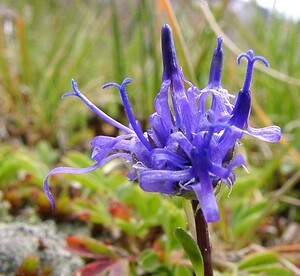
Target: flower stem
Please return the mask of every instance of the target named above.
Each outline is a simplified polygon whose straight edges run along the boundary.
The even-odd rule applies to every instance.
[[[191,200],[183,198],[182,197],[183,206],[185,213],[187,221],[188,227],[191,233],[193,238],[195,241],[197,240],[197,236],[195,222],[194,211],[193,209]]]
[[[211,245],[209,232],[207,223],[205,219],[202,211],[201,208],[198,209],[199,202],[196,200],[192,200],[192,206],[194,211],[195,217],[196,233],[198,246],[201,252],[204,264],[204,275],[207,276],[213,276],[213,272],[211,254]]]

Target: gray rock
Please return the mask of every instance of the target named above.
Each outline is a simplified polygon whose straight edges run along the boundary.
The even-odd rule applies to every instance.
[[[23,260],[29,255],[34,255],[39,257],[42,265],[48,264],[52,269],[52,275],[72,275],[73,272],[84,265],[83,261],[78,257],[73,255],[65,249],[65,243],[64,236],[58,233],[53,222],[46,222],[35,225],[29,225],[22,223],[7,223],[9,224],[0,223],[0,273],[5,273],[6,276],[9,273],[14,273],[20,266]],[[44,245],[41,249],[41,242]]]

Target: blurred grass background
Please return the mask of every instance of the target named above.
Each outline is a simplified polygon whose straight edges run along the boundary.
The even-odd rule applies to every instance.
[[[167,22],[173,29],[179,62],[187,78],[202,89],[207,83],[211,58],[219,34],[224,37],[224,58],[223,87],[236,95],[242,86],[246,68],[244,63],[236,65],[236,56],[250,48],[257,54],[266,57],[270,63],[271,69],[256,66],[252,84],[253,103],[251,121],[253,126],[279,125],[284,133],[280,143],[268,144],[245,137],[241,149],[247,153],[250,175],[238,169],[237,181],[229,198],[226,190],[220,201],[222,220],[211,226],[213,230],[213,242],[217,258],[215,265],[216,271],[232,273],[241,270],[254,274],[268,271],[257,268],[260,264],[241,264],[240,258],[230,258],[229,253],[244,250],[243,255],[266,251],[276,255],[276,261],[269,259],[271,266],[284,268],[285,273],[296,273],[299,266],[300,176],[299,172],[300,162],[300,64],[299,37],[300,23],[260,8],[253,0],[248,3],[236,0],[210,1],[208,5],[200,1],[131,0],[127,1],[21,1],[5,0],[0,7],[0,186],[3,206],[0,220],[7,221],[15,220],[25,206],[36,211],[35,220],[50,218],[74,223],[74,218],[96,225],[103,224],[109,229],[116,227],[133,237],[138,230],[144,238],[150,228],[162,226],[164,234],[157,236],[158,241],[166,234],[170,243],[163,243],[162,248],[167,257],[159,262],[164,264],[167,270],[173,272],[175,264],[169,261],[170,252],[178,248],[170,227],[183,226],[181,205],[178,201],[142,193],[133,184],[128,184],[121,169],[107,175],[111,167],[83,176],[57,176],[51,185],[58,202],[54,218],[42,191],[42,182],[48,171],[57,165],[87,166],[91,163],[88,156],[91,150],[89,142],[96,135],[117,135],[116,130],[99,119],[77,99],[69,98],[61,101],[61,96],[71,89],[71,79],[75,79],[83,93],[104,111],[125,124],[126,120],[118,94],[113,91],[102,91],[101,86],[109,81],[120,82],[126,77],[132,78],[133,82],[128,88],[128,94],[137,119],[147,128],[147,117],[153,112],[153,100],[160,88],[162,68],[160,49],[160,27]],[[134,220],[141,219],[134,229],[131,220],[116,218],[108,207],[112,200],[126,204],[135,210],[131,215]],[[174,222],[171,214],[169,220],[173,223],[161,225],[163,210],[168,211],[171,207],[179,214]],[[132,194],[153,201],[152,213],[145,210],[146,199],[138,204]],[[81,185],[76,193],[74,197],[74,183]],[[82,211],[89,215],[83,220]],[[293,226],[297,231],[289,234]]]

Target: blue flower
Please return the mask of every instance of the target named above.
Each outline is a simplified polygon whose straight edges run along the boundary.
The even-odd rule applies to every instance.
[[[167,24],[162,27],[162,47],[163,67],[162,84],[159,92],[154,101],[155,112],[149,117],[150,128],[144,132],[135,118],[130,105],[126,91],[126,86],[132,81],[127,77],[121,84],[111,83],[106,84],[102,88],[116,87],[119,91],[129,123],[128,128],[110,117],[95,106],[79,91],[76,83],[72,81],[73,92],[67,93],[62,97],[73,96],[79,97],[93,111],[103,119],[120,130],[119,137],[96,136],[91,143],[93,147],[92,158],[96,164],[86,168],[77,168],[59,167],[52,170],[47,176],[44,183],[44,190],[54,208],[54,201],[48,187],[48,180],[51,175],[58,173],[64,173],[81,174],[94,170],[114,158],[122,157],[131,164],[132,169],[128,175],[130,180],[137,179],[141,188],[146,191],[181,196],[191,199],[198,199],[207,223],[219,220],[219,213],[214,193],[214,189],[220,181],[231,187],[235,181],[235,174],[233,169],[238,166],[246,166],[244,155],[234,155],[234,149],[244,133],[268,142],[278,142],[281,136],[281,129],[277,126],[254,129],[248,123],[251,107],[251,94],[249,90],[255,61],[260,61],[268,66],[268,62],[264,57],[254,56],[252,49],[237,58],[238,64],[242,58],[246,58],[248,62],[246,76],[243,88],[235,97],[222,87],[221,82],[223,58],[222,37],[218,37],[217,46],[213,54],[208,85],[202,90],[186,80],[178,64],[171,29]],[[211,97],[211,103],[207,100]]]

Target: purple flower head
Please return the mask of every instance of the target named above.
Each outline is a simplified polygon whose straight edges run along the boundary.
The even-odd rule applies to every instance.
[[[250,114],[251,94],[249,89],[252,76],[254,61],[259,60],[268,65],[267,61],[262,57],[255,57],[251,50],[238,57],[238,64],[243,56],[248,60],[248,64],[244,86],[237,96],[230,95],[226,89],[222,88],[221,81],[223,59],[222,38],[218,38],[217,45],[212,58],[209,80],[207,85],[202,91],[186,80],[177,62],[171,27],[164,25],[161,33],[162,45],[163,71],[161,88],[154,102],[155,111],[149,118],[150,129],[143,131],[133,114],[126,91],[126,85],[132,81],[127,77],[121,84],[109,83],[102,87],[106,88],[113,86],[119,90],[126,114],[129,122],[129,126],[125,126],[110,117],[95,106],[80,92],[75,82],[72,81],[73,92],[68,93],[63,96],[75,96],[79,98],[100,117],[120,130],[119,137],[99,136],[95,137],[91,143],[93,147],[92,158],[96,164],[86,168],[75,168],[61,167],[53,169],[47,176],[44,183],[44,190],[54,208],[54,201],[48,187],[48,180],[51,175],[58,173],[68,173],[81,174],[94,170],[114,158],[122,157],[131,164],[132,168],[128,175],[130,180],[138,180],[141,188],[146,191],[180,196],[192,199],[198,199],[207,222],[213,222],[219,219],[219,213],[214,193],[215,186],[221,181],[231,188],[235,180],[234,167],[247,165],[244,156],[232,154],[237,143],[244,133],[265,141],[274,142],[280,140],[281,130],[276,126],[254,129],[248,125],[248,119]],[[210,105],[208,99],[210,94],[212,99]]]

